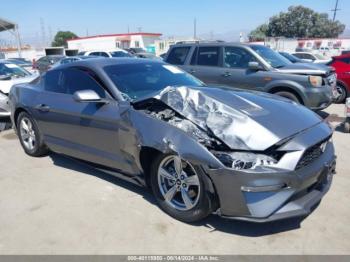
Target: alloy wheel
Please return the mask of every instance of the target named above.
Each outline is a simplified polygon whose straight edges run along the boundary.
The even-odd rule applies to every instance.
[[[197,173],[193,166],[188,162],[175,155],[170,155],[172,156],[165,157],[161,162],[158,169],[158,185],[161,193],[165,201],[165,203],[171,207],[181,211],[187,211],[191,209],[196,206],[200,197],[201,192],[201,188],[199,178]]]
[[[25,117],[23,117],[20,123],[20,135],[23,143],[27,150],[33,150],[35,147],[36,143],[36,139],[35,132],[33,128],[33,124],[29,118]]]

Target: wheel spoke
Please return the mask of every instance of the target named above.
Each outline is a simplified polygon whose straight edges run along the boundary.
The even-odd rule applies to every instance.
[[[23,140],[25,140],[29,138],[30,136],[28,133],[22,132],[22,136]]]
[[[29,149],[32,149],[34,147],[33,144],[34,141],[32,137],[30,136],[29,135],[28,141],[29,145]]]
[[[22,127],[25,131],[29,132],[29,128],[26,122],[27,121],[22,120]]]
[[[169,190],[164,196],[165,200],[169,201],[170,202],[173,198],[175,195],[177,191],[177,188],[175,184],[173,187],[169,189]]]
[[[184,179],[184,182],[189,186],[191,185],[198,186],[200,185],[199,180],[197,175],[194,175],[190,176]]]
[[[176,156],[174,156],[174,164],[175,170],[178,176],[180,176],[182,173],[182,162],[180,157]]]
[[[189,196],[187,191],[183,188],[181,188],[181,195],[185,205],[187,209],[189,209],[193,207],[193,205],[192,201]]]
[[[169,180],[173,180],[175,179],[173,175],[168,172],[168,171],[163,168],[160,168],[159,172],[161,173],[159,174]]]

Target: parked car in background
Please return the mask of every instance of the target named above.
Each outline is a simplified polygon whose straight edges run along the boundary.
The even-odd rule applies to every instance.
[[[124,49],[131,54],[133,54],[133,55],[138,53],[142,53],[146,52],[146,50],[142,48],[126,48],[128,49]]]
[[[142,52],[144,53],[136,53],[132,56],[139,58],[155,59],[162,60],[162,58],[155,55],[155,54],[147,52]]]
[[[81,56],[96,56],[110,58],[116,58],[127,57],[131,57],[133,56],[126,51],[122,49],[115,49],[113,50],[108,50],[110,51],[102,50],[87,51],[79,52],[78,55]]]
[[[340,94],[337,100],[338,103],[342,103],[345,102],[346,98],[350,96],[350,53],[347,54],[333,57],[331,61],[327,64],[332,67],[336,69],[337,77],[337,89],[339,94]]]
[[[295,63],[308,63],[312,61],[305,59],[301,59],[289,53],[285,52],[279,52],[280,56],[281,55],[290,61],[290,62]]]
[[[37,74],[33,74],[23,68],[16,65],[6,60],[0,60],[0,118],[5,117],[10,117],[10,108],[8,102],[8,95],[13,85],[21,83],[27,83],[32,81],[39,76]]]
[[[97,56],[85,56],[77,55],[79,56],[74,56],[66,57],[60,60],[53,65],[52,64],[52,68],[54,68],[61,65],[70,63],[83,60],[94,58],[100,58]]]
[[[315,53],[309,52],[298,52],[291,54],[301,59],[315,63],[327,64],[332,59],[325,58],[323,55]]]
[[[24,151],[31,156],[42,156],[50,150],[83,160],[98,169],[140,185],[150,187],[157,203],[163,211],[181,221],[192,222],[203,219],[213,212],[225,217],[256,222],[266,222],[309,214],[330,188],[335,166],[335,157],[331,127],[312,111],[289,100],[277,96],[203,86],[202,82],[178,68],[158,60],[122,59],[92,59],[66,64],[50,70],[35,83],[15,86],[10,95],[11,119]]]
[[[34,69],[38,70],[40,74],[44,73],[45,72],[51,68],[56,62],[66,57],[67,56],[59,55],[50,55],[42,57],[36,61],[33,62],[33,69]]]
[[[26,60],[22,58],[8,58],[7,61],[9,61],[9,62],[17,65],[25,69],[30,72],[34,72],[35,70],[33,69],[33,65],[31,61]]]
[[[210,42],[208,43],[192,43],[172,45],[165,59],[165,61],[171,64],[177,65],[186,71],[192,74],[206,83],[236,88],[267,92],[282,96],[304,105],[314,110],[319,110],[328,107],[332,102],[333,98],[336,94],[335,86],[336,82],[336,74],[330,67],[317,68],[312,64],[294,64],[276,52],[266,46],[249,44],[217,42]]]

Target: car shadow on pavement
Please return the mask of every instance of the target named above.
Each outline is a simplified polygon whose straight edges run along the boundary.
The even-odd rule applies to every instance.
[[[254,223],[250,222],[226,219],[215,215],[211,215],[202,221],[190,224],[194,226],[208,227],[210,232],[218,231],[225,232],[225,233],[251,237],[257,237],[265,235],[269,235],[300,228],[300,224],[305,217],[296,218],[266,223]],[[78,160],[55,153],[51,153],[49,156],[52,160],[54,164],[62,168],[76,171],[80,173],[97,177],[115,185],[131,191],[140,195],[146,200],[152,204],[157,205],[152,193],[148,189],[141,187],[117,177],[96,169]]]
[[[195,224],[195,225],[200,226],[204,226],[209,228],[211,232],[220,231],[225,233],[238,235],[250,237],[258,237],[266,235],[270,235],[293,230],[300,228],[300,223],[307,217],[299,217],[282,220],[278,221],[263,223],[256,223],[245,221],[241,221],[228,219],[219,217],[220,216],[212,215],[206,219],[202,221]]]
[[[143,187],[139,186],[107,173],[96,169],[83,162],[73,158],[55,153],[50,153],[49,157],[50,157],[55,165],[64,168],[88,175],[97,177],[115,185],[143,196],[144,199],[155,205],[156,203],[154,198],[150,191]]]

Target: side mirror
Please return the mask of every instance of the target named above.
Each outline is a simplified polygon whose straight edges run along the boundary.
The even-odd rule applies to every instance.
[[[101,98],[95,91],[91,90],[79,90],[81,91],[76,91],[73,95],[73,99],[78,102],[91,102],[100,103],[104,103],[108,102],[106,100]]]
[[[249,62],[248,67],[250,70],[255,71],[263,70],[263,67],[257,62]]]

